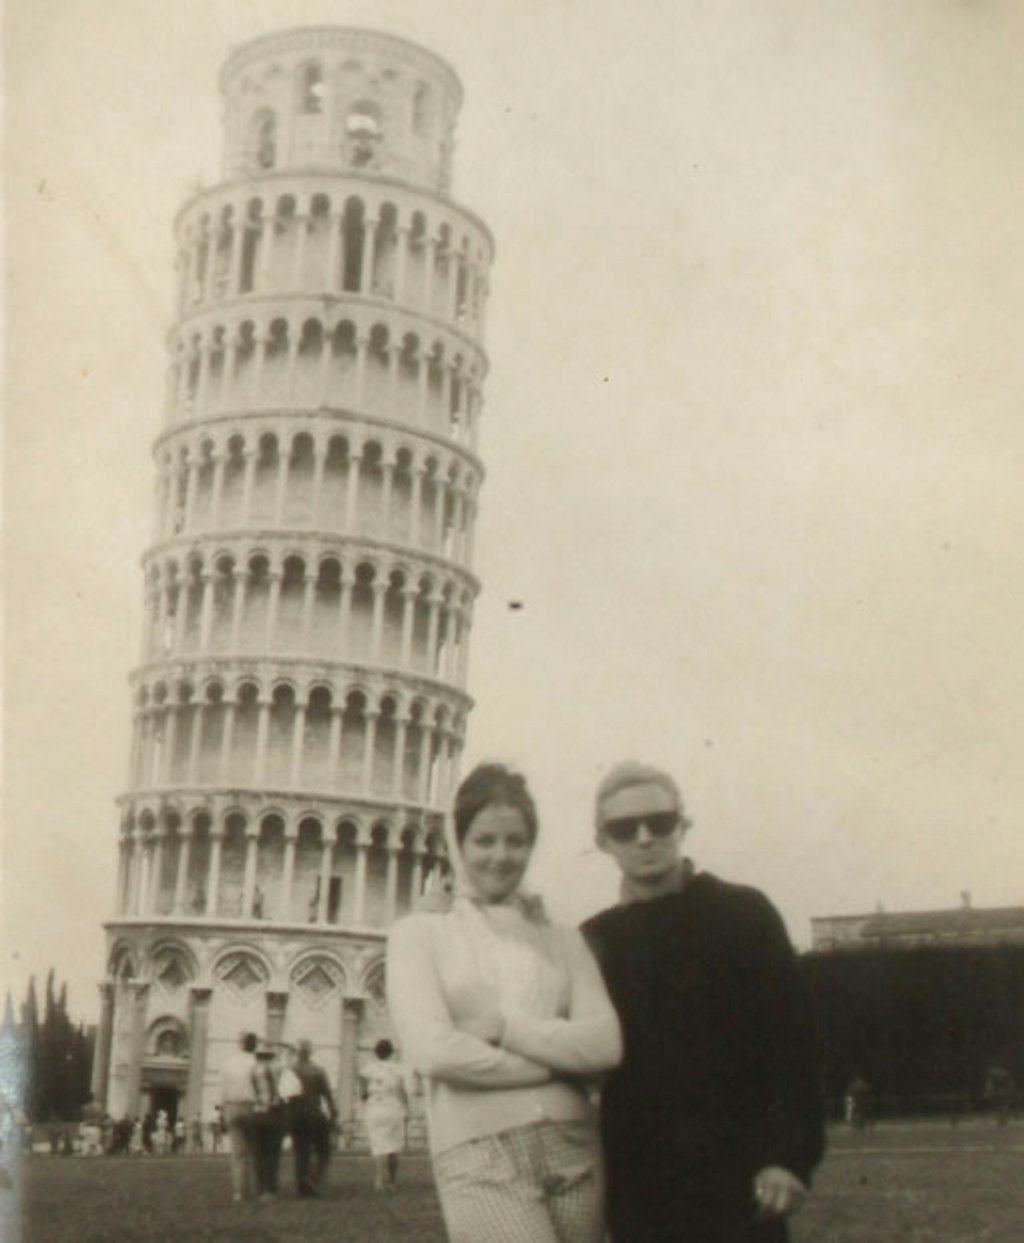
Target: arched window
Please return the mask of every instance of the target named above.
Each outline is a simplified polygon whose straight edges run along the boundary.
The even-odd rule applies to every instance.
[[[319,62],[311,61],[302,65],[300,71],[300,111],[307,115],[320,114],[323,110],[324,86],[322,69]]]
[[[178,1032],[167,1028],[158,1035],[156,1043],[156,1052],[158,1056],[166,1056],[177,1057],[181,1055],[182,1049],[182,1041]]]
[[[346,117],[346,134],[349,145],[351,163],[357,167],[365,165],[371,161],[382,136],[381,125],[381,115],[379,107],[371,101],[363,100],[354,104]]]
[[[415,132],[420,135],[428,134],[431,126],[431,94],[429,86],[424,83],[419,83],[416,88],[413,99],[413,127]]]
[[[250,123],[249,162],[251,167],[265,170],[273,168],[276,162],[276,118],[273,112],[268,109],[260,109],[252,118]]]
[[[262,169],[270,169],[274,167],[276,160],[276,124],[273,115],[264,119],[258,132],[256,156],[258,166]]]

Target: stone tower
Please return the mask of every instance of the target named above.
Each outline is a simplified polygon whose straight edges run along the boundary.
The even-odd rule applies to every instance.
[[[107,966],[94,1072],[95,1098],[116,1116],[162,1108],[207,1118],[218,1098],[218,1066],[244,1029],[277,1041],[309,1036],[334,1083],[343,1119],[353,1119],[357,1061],[387,1027],[383,988],[383,937],[444,858],[443,810],[449,802],[471,702],[464,688],[472,602],[479,587],[470,569],[481,465],[475,450],[486,361],[481,344],[492,240],[481,220],[449,199],[453,136],[462,88],[447,63],[399,37],[345,28],[313,28],[260,37],[237,48],[223,67],[224,179],[188,200],[175,221],[179,288],[164,420],[155,445],[157,479],[153,539],[144,556],[146,611],[140,663],[132,676],[135,724],[128,792],[120,800],[120,856],[115,915],[107,924]]]

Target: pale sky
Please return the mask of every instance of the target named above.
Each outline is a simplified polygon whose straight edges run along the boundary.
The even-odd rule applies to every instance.
[[[271,30],[316,22],[372,26],[420,41],[452,62],[467,89],[456,149],[454,197],[486,219],[496,237],[481,450],[487,465],[474,567],[484,581],[472,637],[470,688],[476,699],[465,762],[500,756],[524,769],[541,805],[542,837],[531,880],[560,917],[577,920],[613,898],[612,867],[591,850],[591,790],[611,762],[636,756],[675,772],[695,823],[688,847],[700,867],[765,888],[799,946],[809,945],[811,915],[954,906],[967,889],[978,907],[1024,903],[1024,401],[1024,7],[1012,0],[377,0],[134,0],[8,0],[6,40],[6,673],[3,973],[21,996],[27,973],[57,966],[77,1017],[94,1018],[116,867],[116,797],[126,785],[130,723],[128,672],[139,656],[142,591],[139,558],[151,535],[152,441],[159,428],[172,290],[172,217],[196,185],[220,179],[218,68],[236,43]]]

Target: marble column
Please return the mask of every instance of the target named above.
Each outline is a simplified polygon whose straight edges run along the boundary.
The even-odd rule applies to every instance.
[[[203,1090],[205,1077],[209,1022],[209,1011],[212,992],[210,988],[193,987],[190,993],[189,1016],[189,1062],[184,1112],[187,1123],[196,1115],[203,1116]]]
[[[364,921],[367,873],[367,853],[370,844],[361,831],[356,842],[356,861],[354,882],[355,894],[353,914],[353,922],[360,926]]]
[[[178,830],[178,852],[173,907],[173,913],[178,914],[185,912],[187,882],[193,826],[186,822],[179,825]]]
[[[400,665],[402,669],[407,670],[411,668],[413,630],[415,614],[415,605],[418,594],[418,587],[406,585],[402,590],[403,604],[401,626]]]
[[[222,452],[216,452],[212,455],[213,467],[213,474],[211,498],[208,525],[209,529],[216,529],[220,523],[220,512],[222,500],[226,455]]]
[[[105,1110],[107,1105],[114,1012],[115,984],[111,981],[105,981],[99,985],[101,1004],[99,1021],[97,1026],[91,1078],[91,1090],[94,1102],[100,1110]]]
[[[231,697],[224,697],[224,717],[217,780],[223,785],[230,779],[232,764],[231,766],[235,722],[237,706],[237,700]]]
[[[350,453],[346,475],[345,516],[345,534],[352,535],[356,533],[356,520],[358,512],[359,478],[361,455],[357,453]]]
[[[210,845],[210,853],[208,882],[205,909],[205,914],[212,917],[219,914],[219,900],[220,866],[224,832],[221,826],[211,825],[209,833]]]
[[[271,570],[268,575],[269,585],[268,601],[264,639],[264,648],[268,651],[272,650],[273,646],[282,582],[282,573],[278,570]]]
[[[294,711],[289,783],[293,787],[299,787],[301,780],[301,776],[307,708],[305,704],[297,704]]]
[[[399,848],[393,843],[389,841],[388,845],[387,868],[385,884],[385,924],[389,927],[394,921],[396,913]]]
[[[372,663],[379,663],[381,658],[384,608],[386,595],[389,584],[385,581],[378,581],[373,583],[373,603],[371,627],[370,659]]]
[[[345,654],[351,611],[351,596],[354,580],[343,567],[340,576],[340,586],[337,628],[337,649],[339,654]]]
[[[329,891],[333,862],[333,853],[336,840],[336,831],[333,827],[325,826],[323,830],[323,840],[318,889],[317,923],[322,924],[326,923]]]
[[[292,921],[292,904],[294,873],[294,865],[298,831],[296,826],[288,825],[285,829],[285,844],[283,864],[281,892],[281,918],[287,921]]]
[[[131,1011],[131,1026],[129,1066],[126,1090],[126,1112],[133,1117],[140,1115],[142,1067],[145,1049],[146,1024],[150,984],[146,981],[133,980],[129,982]]]
[[[357,1062],[359,1029],[366,1004],[362,998],[344,997],[342,1001],[342,1025],[337,1094],[338,1117],[342,1124],[351,1123],[354,1119],[354,1109],[358,1080],[358,1069]]]
[[[333,789],[340,786],[341,764],[341,747],[343,707],[339,705],[332,705],[330,709],[330,720],[328,746],[329,774],[329,783]]]
[[[361,784],[362,794],[369,795],[372,791],[373,764],[376,744],[376,730],[380,712],[375,710],[370,710],[365,713],[364,747],[362,761]]]
[[[257,858],[260,829],[259,824],[248,824],[245,831],[246,847],[243,880],[242,907],[241,914],[242,918],[249,919],[253,917],[253,899],[255,890],[257,874]]]

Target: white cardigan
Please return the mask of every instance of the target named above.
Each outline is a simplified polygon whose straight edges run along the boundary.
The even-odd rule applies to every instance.
[[[429,1079],[427,1105],[431,1152],[437,1153],[462,1142],[540,1120],[590,1120],[591,1108],[584,1087],[570,1076],[585,1076],[615,1067],[622,1055],[621,1030],[596,963],[578,931],[527,920],[516,905],[481,908],[469,898],[459,897],[447,914],[417,913],[394,924],[389,940],[387,976],[388,1003],[405,1062]],[[482,990],[489,992],[506,1021],[500,1048],[458,1029],[453,1016]]]

